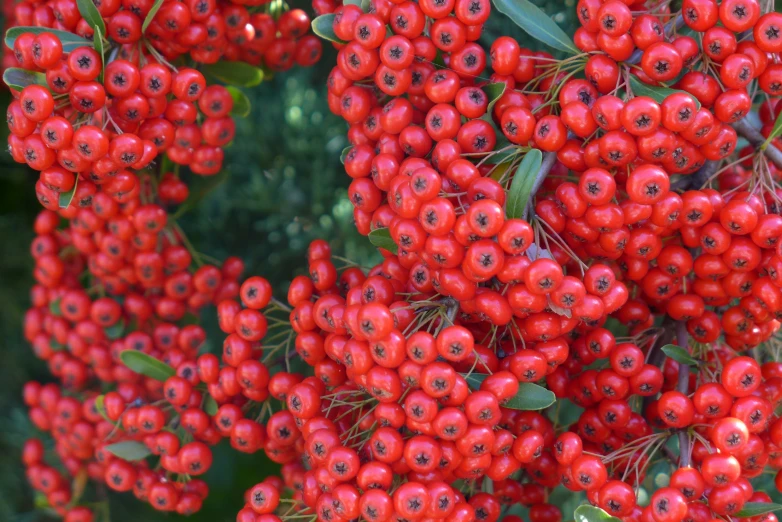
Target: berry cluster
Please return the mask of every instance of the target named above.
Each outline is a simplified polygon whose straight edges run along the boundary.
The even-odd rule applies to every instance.
[[[187,52],[195,61],[206,49],[159,36],[186,4],[163,3],[144,55],[124,46],[104,70],[99,52],[80,46],[43,64],[34,50],[63,44],[49,33],[20,33],[20,59],[53,73],[73,76],[63,114],[51,115],[57,101],[43,85],[27,85],[10,109],[12,141],[42,169],[38,192],[53,210],[71,189],[74,202],[58,211],[70,224],[59,230],[57,213],[46,209],[36,223],[34,305],[25,319],[25,335],[64,386],[29,384],[24,394],[35,426],[51,433],[69,474],[85,473],[166,511],[197,512],[208,488],[197,476],[211,467],[211,446],[226,437],[237,452],[264,453],[283,470],[248,489],[236,522],[325,521],[520,521],[519,505],[533,522],[560,522],[564,514],[549,496],[560,485],[622,521],[680,522],[760,515],[773,522],[771,498],[751,481],[782,466],[782,374],[780,324],[782,317],[782,207],[780,134],[782,17],[754,0],[685,0],[677,13],[666,3],[580,0],[574,42],[527,0],[521,17],[508,0],[493,1],[527,31],[571,56],[561,60],[502,35],[485,48],[479,38],[492,10],[489,0],[370,0],[366,6],[316,0],[313,27],[339,49],[328,83],[329,107],[350,125],[344,160],[357,229],[377,246],[384,261],[367,270],[334,255],[326,241],[314,241],[307,252],[308,273],[292,279],[285,304],[273,297],[270,282],[256,275],[239,283],[244,266],[237,258],[205,265],[161,203],[183,201],[188,188],[172,174],[156,180],[127,171],[165,149],[170,159],[204,175],[218,171],[221,148],[233,137],[230,89],[206,84],[199,70],[181,67],[171,75],[169,61]],[[29,442],[24,455],[31,483],[71,522],[91,520],[91,512],[73,505],[65,480],[43,462],[40,442]],[[257,14],[232,4],[215,15],[244,20],[242,37],[225,30],[225,56],[253,62],[249,38]],[[216,304],[223,352],[200,353],[206,331],[188,318],[207,304]],[[74,87],[94,84],[116,98],[86,117],[74,105]],[[673,465],[667,485],[656,484],[647,503],[637,494],[653,462]],[[136,123],[118,120],[134,95],[159,113]],[[305,34],[304,17],[290,10],[276,22],[283,39]],[[174,98],[148,96],[152,78],[165,79]],[[124,97],[114,93],[116,78],[140,78]],[[576,409],[575,419],[562,420],[557,410],[563,402]],[[756,104],[761,130],[745,119]],[[116,388],[99,396],[96,381]],[[116,135],[100,127],[114,122]],[[48,147],[49,134],[62,148]]]
[[[273,71],[287,70],[295,64],[311,67],[321,56],[321,43],[314,35],[308,35],[310,20],[304,11],[297,9],[281,12],[251,13],[246,6],[231,2],[141,2],[100,2],[93,19],[89,8],[82,14],[75,0],[63,2],[18,3],[15,10],[16,27],[9,29],[11,73],[11,86],[18,98],[8,106],[9,148],[14,159],[41,173],[35,192],[43,206],[54,211],[66,207],[72,193],[79,202],[101,190],[124,205],[140,190],[138,175],[164,153],[173,164],[188,166],[191,172],[207,177],[221,171],[225,147],[234,139],[235,127],[231,114],[237,97],[246,103],[243,93],[231,87],[207,84],[204,74],[187,63],[199,68],[222,60],[235,60],[229,66],[261,79],[261,65]],[[174,175],[160,179],[163,198],[172,203],[182,203],[188,192]],[[223,68],[216,77],[230,78]]]
[[[33,425],[54,437],[57,453],[70,475],[84,474],[118,491],[133,491],[139,499],[147,500],[157,509],[188,514],[197,511],[208,490],[204,482],[188,480],[207,471],[212,461],[210,446],[220,441],[222,434],[210,425],[204,388],[198,376],[196,357],[207,336],[202,327],[189,321],[203,306],[238,295],[243,263],[237,258],[229,258],[219,267],[203,263],[198,253],[189,251],[181,230],[167,223],[164,208],[154,204],[140,205],[131,215],[123,215],[115,201],[99,191],[88,205],[78,205],[67,229],[57,229],[61,217],[49,210],[42,210],[35,223],[36,236],[31,247],[37,283],[31,291],[33,306],[25,316],[24,332],[37,357],[45,361],[60,385],[29,383],[23,393]],[[33,441],[24,456],[32,485],[46,493],[50,505],[71,518],[66,481],[51,479],[51,469],[43,464],[37,450],[41,442]],[[160,457],[160,468],[151,470],[146,461],[127,462],[126,445]],[[99,395],[102,386],[112,386],[115,390]],[[157,374],[145,371],[157,361]],[[181,480],[172,480],[172,474],[179,474]],[[80,506],[75,512],[85,517]]]

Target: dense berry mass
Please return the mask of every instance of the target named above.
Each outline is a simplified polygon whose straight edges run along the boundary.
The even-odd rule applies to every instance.
[[[189,196],[177,172],[149,168],[155,161],[187,166],[194,174],[215,175],[234,133],[232,110],[245,101],[235,88],[211,83],[219,59],[280,69],[317,62],[321,46],[304,11],[228,2],[98,3],[98,24],[73,2],[17,4],[16,22],[91,37],[96,45],[76,45],[52,31],[15,30],[8,61],[33,73],[8,108],[11,155],[40,172],[36,193],[44,208],[34,225],[35,284],[24,335],[60,384],[28,383],[23,392],[33,424],[53,437],[64,471],[45,462],[42,441],[28,440],[23,457],[30,483],[67,522],[93,522],[97,515],[72,492],[68,476],[86,476],[168,512],[196,513],[209,489],[199,477],[213,466],[212,446],[226,438],[238,453],[263,452],[282,469],[246,491],[236,522],[351,521],[557,522],[571,518],[553,498],[564,490],[585,500],[576,519],[594,522],[607,514],[628,522],[703,522],[735,518],[776,521],[762,477],[770,472],[782,492],[782,422],[777,415],[782,398],[782,230],[781,143],[782,16],[760,0],[684,0],[677,12],[669,1],[578,0],[579,27],[571,39],[528,0],[494,0],[494,6],[557,52],[531,50],[508,34],[489,40],[482,32],[493,11],[490,0],[425,0],[313,1],[315,30],[336,48],[336,61],[326,82],[330,110],[347,121],[349,146],[342,154],[356,226],[378,249],[383,261],[367,269],[333,254],[327,241],[315,240],[308,249],[306,273],[293,278],[284,301],[274,297],[271,283],[257,274],[242,280],[244,265],[236,256],[219,263],[197,253],[167,210]],[[214,304],[223,338],[219,354],[203,349],[207,334],[195,314]]]

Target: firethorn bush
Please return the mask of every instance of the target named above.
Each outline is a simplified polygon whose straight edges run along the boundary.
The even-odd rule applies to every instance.
[[[41,433],[23,442],[21,461],[41,512],[72,522],[109,522],[109,491],[161,512],[196,517],[211,502],[235,522],[579,521],[702,522],[717,520],[775,521],[782,484],[782,333],[782,102],[782,17],[767,0],[577,1],[573,36],[528,0],[313,0],[308,12],[278,1],[178,0],[59,0],[15,4],[5,38],[4,80],[12,95],[7,112],[10,158],[36,172],[35,195],[42,208],[33,221],[31,302],[23,318],[23,336],[52,378],[27,381],[21,391],[29,422]],[[320,81],[332,118],[314,133],[328,136],[337,125],[348,146],[339,154],[355,229],[375,251],[374,261],[319,237],[309,242],[298,274],[281,286],[259,263],[245,264],[241,248],[216,258],[200,252],[179,222],[240,164],[225,164],[241,120],[253,110],[244,89],[324,60],[331,72]],[[259,469],[235,506],[210,493],[225,451],[274,464]],[[224,467],[217,479],[230,480],[233,469]],[[500,35],[487,29],[502,16]]]

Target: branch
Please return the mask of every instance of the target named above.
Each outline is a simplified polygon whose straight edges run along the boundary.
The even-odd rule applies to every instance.
[[[763,152],[774,164],[778,168],[782,169],[782,152],[774,145],[769,143],[765,149],[761,148],[767,139],[750,124],[746,117],[732,124],[738,135],[744,137],[754,148]]]
[[[761,152],[779,168],[782,169],[782,151],[772,144],[768,144],[764,150],[762,147],[766,140],[764,136],[750,124],[746,117],[732,124],[738,135],[744,138],[756,149]],[[720,161],[707,161],[702,168],[691,175],[684,176],[671,185],[671,190],[687,190],[691,189],[698,190],[718,171]]]
[[[671,190],[682,190],[684,191],[689,189],[698,190],[716,173],[719,167],[719,161],[706,161],[702,167],[694,173],[690,175],[685,175],[680,178],[671,184]]]
[[[685,23],[682,14],[679,14],[672,20],[665,24],[664,31],[666,35],[671,35],[674,31],[674,29],[678,30],[684,27]],[[624,62],[631,64],[636,64],[640,62],[643,55],[643,50],[637,48],[633,53],[630,58]]]
[[[680,459],[679,464],[681,468],[690,466],[690,440],[689,435],[686,430],[680,430],[678,434]],[[689,366],[685,364],[679,363],[677,385],[677,391],[686,395],[689,389]],[[679,320],[676,324],[676,329],[677,345],[686,351],[688,349],[689,339],[685,321]]]
[[[669,344],[673,336],[672,329],[673,321],[670,317],[666,315],[661,326],[663,332],[656,340],[647,354],[646,363],[657,367],[661,367],[665,359],[665,355],[661,348],[667,344]],[[644,397],[641,411],[645,412],[650,404],[656,398],[653,396]]]

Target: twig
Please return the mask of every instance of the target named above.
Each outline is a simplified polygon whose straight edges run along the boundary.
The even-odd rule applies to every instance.
[[[777,147],[770,143],[764,148],[761,146],[765,143],[766,139],[760,132],[753,127],[745,117],[731,125],[736,130],[737,134],[745,138],[754,148],[762,151],[774,164],[778,168],[782,169],[782,152]]]
[[[690,442],[689,435],[686,429],[682,429],[678,434],[680,459],[679,462],[682,468],[690,466]],[[689,389],[689,379],[690,373],[688,364],[679,363],[677,385],[677,391],[686,395]],[[681,320],[676,322],[676,331],[677,345],[684,350],[688,350],[689,338],[685,321]]]
[[[661,348],[669,343],[673,337],[672,327],[673,321],[670,317],[666,316],[661,326],[663,331],[661,335],[656,340],[650,349],[647,355],[647,363],[654,366],[661,367],[665,359],[665,355]],[[642,409],[645,412],[648,407],[655,398],[652,396],[644,397]]]
[[[673,29],[679,30],[683,27],[685,23],[682,14],[678,14],[673,20],[671,20],[665,24],[664,31],[667,36],[673,33]],[[643,49],[636,49],[628,60],[625,61],[625,63],[636,64],[640,62],[643,55]]]

